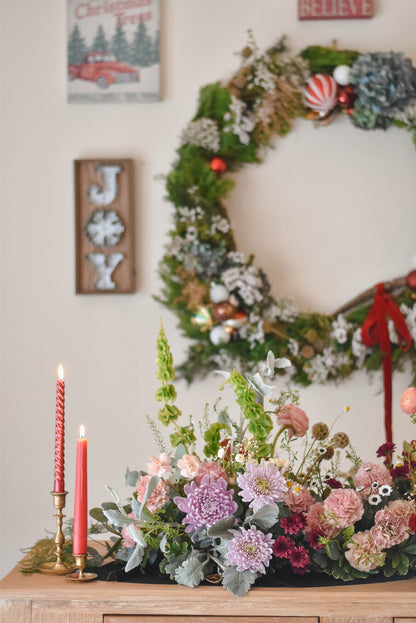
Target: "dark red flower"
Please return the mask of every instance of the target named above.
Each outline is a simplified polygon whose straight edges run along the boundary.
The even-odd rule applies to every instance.
[[[293,513],[291,516],[285,517],[280,520],[280,526],[282,527],[286,534],[290,534],[292,535],[296,534],[305,528],[306,522],[304,515],[301,513]]]
[[[409,527],[412,532],[416,532],[416,514],[412,514],[409,519]]]
[[[305,547],[300,546],[293,548],[289,556],[289,561],[291,564],[294,572],[301,575],[305,573],[309,569],[310,563],[309,553]]]
[[[273,545],[273,552],[276,557],[281,558],[289,558],[291,552],[295,546],[289,537],[283,536],[278,536]]]
[[[329,478],[325,483],[333,489],[337,489],[342,488],[343,484],[336,479],[334,478]]]
[[[381,445],[378,449],[376,453],[377,457],[382,457],[390,455],[395,449],[395,444],[391,442],[385,442],[385,443]]]
[[[310,530],[307,535],[307,540],[310,546],[314,549],[321,549],[325,547],[324,543],[320,543],[319,538],[322,536],[324,536],[322,532],[315,528],[315,529]]]
[[[390,473],[393,479],[402,478],[408,478],[410,474],[410,471],[408,465],[404,465],[390,469]]]

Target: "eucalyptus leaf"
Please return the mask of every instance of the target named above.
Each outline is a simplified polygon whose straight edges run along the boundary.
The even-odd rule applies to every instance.
[[[235,596],[240,597],[246,594],[258,576],[259,575],[248,570],[241,572],[237,571],[236,567],[225,567],[223,574],[223,586]]]
[[[246,518],[246,521],[257,526],[260,530],[264,531],[269,529],[277,523],[278,516],[279,514],[279,510],[277,506],[273,504],[265,504],[252,515]]]
[[[183,457],[186,452],[186,450],[185,446],[181,443],[176,447],[175,454],[175,460],[177,461]]]
[[[102,509],[97,507],[97,508],[90,509],[89,514],[93,519],[101,523],[107,523],[107,518],[104,514]]]
[[[139,472],[135,470],[136,471],[130,471],[128,467],[126,468],[125,477],[125,486],[129,486],[134,487],[136,484],[139,478]]]

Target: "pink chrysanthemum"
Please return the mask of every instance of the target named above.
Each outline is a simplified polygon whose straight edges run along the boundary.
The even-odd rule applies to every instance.
[[[289,561],[292,567],[293,571],[297,574],[302,575],[308,571],[310,566],[310,559],[309,554],[306,548],[302,546],[297,547],[293,547],[290,553],[289,557]]]
[[[246,473],[239,474],[236,481],[241,489],[239,493],[244,502],[250,502],[249,506],[255,511],[267,504],[273,504],[282,501],[287,489],[286,481],[278,467],[270,462],[267,464],[263,458],[259,466],[253,461],[249,461],[246,465]]]
[[[305,528],[306,524],[306,520],[304,516],[300,513],[293,513],[291,516],[285,517],[280,520],[280,525],[283,530],[287,534],[293,535],[298,533]]]
[[[241,528],[238,530],[232,530],[234,536],[232,540],[228,541],[228,549],[225,559],[226,564],[236,566],[237,570],[241,572],[248,570],[255,572],[265,573],[272,555],[273,536],[270,534],[265,534],[252,525],[248,530]]]
[[[231,516],[237,509],[237,503],[233,501],[233,490],[227,490],[227,482],[221,478],[215,480],[214,475],[208,474],[203,477],[199,486],[194,481],[184,486],[185,497],[176,496],[173,501],[183,513],[187,513],[183,521],[187,524],[186,533],[197,532],[204,526],[209,527],[221,519]]]
[[[289,537],[281,535],[276,538],[273,545],[273,554],[278,558],[289,558],[291,552],[295,545],[294,543]]]

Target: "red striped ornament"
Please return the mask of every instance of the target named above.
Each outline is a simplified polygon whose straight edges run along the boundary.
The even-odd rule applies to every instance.
[[[337,96],[338,86],[335,80],[331,76],[324,74],[316,74],[309,79],[304,91],[303,97],[305,105],[314,111],[319,113],[326,114],[336,106],[337,102]]]

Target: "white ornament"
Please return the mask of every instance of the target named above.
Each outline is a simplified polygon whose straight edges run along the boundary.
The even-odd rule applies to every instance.
[[[222,325],[216,325],[210,332],[210,339],[213,344],[216,345],[229,342],[231,337],[229,333],[225,329]]]
[[[114,210],[95,210],[90,217],[84,229],[86,235],[90,241],[97,247],[104,246],[115,246],[119,243],[124,232],[125,228],[120,218]]]
[[[228,290],[225,286],[221,284],[217,284],[213,282],[210,287],[210,300],[215,304],[228,300],[229,294]]]
[[[334,69],[333,73],[333,77],[338,84],[342,86],[346,86],[346,85],[350,84],[350,80],[351,68],[346,65],[339,65]]]

